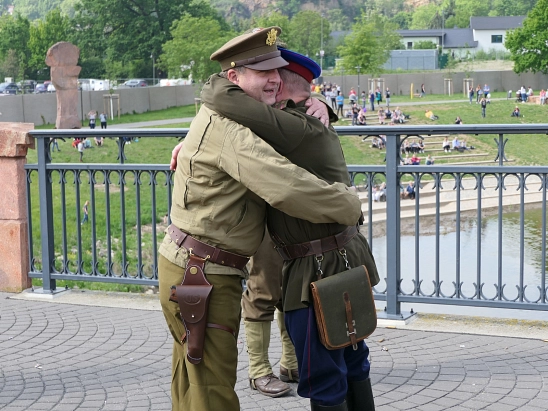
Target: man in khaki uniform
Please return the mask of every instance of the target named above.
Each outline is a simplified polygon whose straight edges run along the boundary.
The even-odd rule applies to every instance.
[[[204,104],[192,124],[179,155],[174,180],[173,200],[170,217],[173,223],[168,229],[169,233],[160,246],[159,279],[162,308],[169,328],[174,338],[172,370],[172,390],[173,410],[239,411],[239,400],[234,390],[237,362],[237,336],[240,318],[241,280],[245,275],[246,256],[254,255],[263,237],[266,202],[290,215],[319,223],[355,224],[361,214],[359,198],[345,185],[338,183],[329,184],[291,163],[248,129],[220,115]],[[287,65],[276,48],[276,38],[281,30],[276,26],[240,36],[230,41],[211,56],[212,60],[219,61],[225,77],[258,101],[273,105],[280,83],[277,68]],[[202,354],[199,359],[188,352],[195,349],[189,341],[197,336],[188,333],[181,319],[190,313],[181,312],[178,302],[170,301],[172,286],[180,284],[186,276],[185,269],[189,264],[189,277],[197,272],[190,262],[201,260],[208,283],[212,285]]]

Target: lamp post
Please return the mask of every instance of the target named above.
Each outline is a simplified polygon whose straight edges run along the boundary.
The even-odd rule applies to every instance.
[[[153,87],[155,84],[155,62],[154,55],[155,54],[151,53],[151,56],[150,56],[152,60],[153,76]]]
[[[357,95],[359,98],[360,94],[360,73],[361,65],[360,67],[359,65],[354,67],[357,69],[358,77],[358,84],[357,88],[358,87]]]
[[[320,55],[320,63],[321,73],[323,73],[323,59],[324,55],[323,38],[323,17],[322,4],[322,0],[320,0],[320,11],[321,31],[321,36]]]

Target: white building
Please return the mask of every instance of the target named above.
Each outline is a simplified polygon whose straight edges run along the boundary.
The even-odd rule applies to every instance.
[[[508,51],[504,46],[507,31],[518,28],[521,28],[525,16],[509,16],[507,17],[470,17],[470,27],[473,33],[473,38],[478,42],[477,49],[486,51],[490,49],[493,49],[501,51]]]
[[[470,22],[470,28],[461,29],[457,28],[450,29],[418,30],[401,30],[397,32],[402,36],[402,43],[406,49],[412,49],[417,42],[426,41],[430,41],[437,45],[446,53],[449,51],[456,56],[461,56],[469,52],[473,54],[480,50],[487,51],[491,50],[500,51],[508,51],[504,46],[504,42],[506,38],[506,33],[510,30],[522,27],[525,16],[513,16],[509,17],[471,17]]]

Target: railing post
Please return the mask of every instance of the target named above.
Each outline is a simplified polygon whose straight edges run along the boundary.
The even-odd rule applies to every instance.
[[[40,222],[42,267],[43,289],[44,293],[53,293],[56,288],[56,280],[51,279],[51,272],[53,268],[54,254],[53,208],[52,195],[51,177],[48,173],[47,166],[51,161],[49,147],[50,137],[37,138],[37,154],[39,194],[40,204]]]
[[[400,135],[388,134],[386,144],[386,181],[387,185],[386,192],[386,224],[387,276],[386,280],[387,284],[386,297],[386,317],[389,319],[402,319],[401,304],[397,299],[401,274],[400,269],[400,261],[401,257],[400,248],[400,179],[398,173],[398,169],[400,158],[399,152],[400,142]]]
[[[34,141],[30,136],[28,132],[34,128],[34,124],[18,123],[1,123],[0,130],[0,187],[2,188],[0,198],[0,291],[19,292],[32,285],[28,275],[30,270],[28,239],[28,224],[26,183],[27,177],[24,167],[26,163],[27,148],[34,148]]]

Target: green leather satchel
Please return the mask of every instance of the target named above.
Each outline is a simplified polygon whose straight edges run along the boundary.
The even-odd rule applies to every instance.
[[[364,265],[345,271],[311,283],[311,287],[317,324],[321,342],[326,348],[331,350],[343,348],[352,345],[356,351],[358,342],[364,340],[377,328],[377,318],[372,289],[366,267]]]

